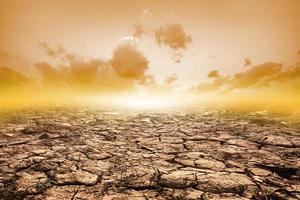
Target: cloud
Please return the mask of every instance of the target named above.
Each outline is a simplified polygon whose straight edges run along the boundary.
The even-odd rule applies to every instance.
[[[67,69],[68,69],[68,77],[67,77],[72,84],[81,86],[84,85],[88,85],[91,83],[95,82],[95,81],[98,77],[97,75],[99,67],[105,63],[105,61],[103,61],[96,59],[91,59],[86,61],[84,60],[76,60],[71,62]]]
[[[83,92],[112,91],[132,89],[141,76],[143,76],[148,67],[148,62],[141,52],[135,49],[133,45],[127,42],[118,46],[115,50],[112,59],[108,60],[89,58],[84,58],[78,55],[69,52],[60,45],[53,47],[43,42],[43,48],[47,55],[51,56],[53,58],[60,58],[61,64],[57,66],[53,66],[48,63],[43,62],[35,64],[35,67],[39,72],[43,85],[47,86],[56,87],[61,86]]]
[[[289,85],[290,88],[300,88],[300,64],[289,66],[283,66],[282,64],[271,62],[267,62],[255,66],[243,72],[236,73],[230,76],[223,76],[218,74],[216,70],[211,71],[207,76],[214,79],[211,82],[201,83],[191,88],[192,91],[208,92],[215,91],[221,91],[219,90],[228,91],[237,89],[258,88],[267,88],[267,87],[275,89],[279,85]]]
[[[143,25],[139,24],[137,24],[133,26],[133,37],[136,38],[141,38],[145,33],[146,35],[146,31]]]
[[[168,24],[162,25],[158,27],[157,28],[154,24],[150,25],[142,19],[143,22],[133,25],[133,29],[131,34],[134,39],[141,39],[143,36],[147,36],[147,38],[154,38],[154,40],[159,47],[167,47],[171,52],[172,58],[176,63],[180,63],[182,56],[183,58],[184,51],[186,51],[189,45],[192,41],[192,37],[186,33],[183,27],[180,23]],[[145,13],[149,12],[146,9]]]
[[[184,30],[181,24],[172,24],[170,25],[165,25],[155,30],[155,37],[157,42],[160,46],[163,45],[164,45],[174,50],[182,49],[186,49],[188,45],[189,44],[190,44],[192,40],[190,35],[187,34]]]
[[[137,20],[137,23],[134,24],[132,28],[132,33],[131,33],[134,38],[136,39],[140,38],[139,39],[146,35],[150,35],[149,36],[153,33],[154,20],[155,21],[153,17],[154,17],[154,14],[148,9],[143,9],[140,14],[140,15]]]
[[[204,92],[209,92],[218,90],[229,82],[229,81],[228,77],[222,76],[219,72],[218,70],[211,70],[207,75],[208,78],[212,79],[212,81],[207,83],[205,82],[199,84],[191,88],[191,91]]]
[[[61,46],[62,45],[57,45],[53,47],[49,46],[48,44],[44,42],[40,42],[39,45],[46,53],[49,56],[55,58],[59,58],[57,57],[63,56],[67,53],[66,49]]]
[[[244,61],[244,67],[248,66],[252,64],[251,60],[249,58],[245,58]]]
[[[34,65],[40,73],[43,85],[52,87],[67,88],[82,92],[89,92],[112,91],[121,91],[121,90],[133,88],[134,84],[134,80],[123,78],[116,74],[109,63],[105,61],[94,59],[86,60],[79,60],[75,61],[65,66],[54,67],[47,63],[38,63]]]
[[[164,80],[165,84],[171,85],[171,84],[175,83],[178,79],[178,78],[177,74],[172,74],[172,75],[168,77]]]
[[[225,86],[229,83],[229,78],[227,77],[220,76],[216,77],[212,77],[214,78],[212,82],[204,82],[190,88],[190,91],[195,92],[210,92],[218,90]]]
[[[286,69],[285,69],[279,73],[275,75],[273,79],[274,79],[279,82],[284,82],[296,79],[300,79],[300,63],[299,63],[295,65],[293,65],[291,66]]]
[[[182,51],[187,49],[188,46],[192,41],[191,35],[188,35],[184,30],[181,24],[177,23],[177,24],[166,25],[162,26],[155,30],[155,39],[157,43],[160,47],[165,46],[171,49],[173,58],[177,63],[181,61],[182,56],[183,52]]]
[[[35,66],[39,71],[41,75],[43,83],[47,85],[58,85],[60,84],[71,85],[74,87],[79,86],[88,85],[95,81],[97,77],[97,72],[100,65],[104,62],[99,59],[90,59],[86,60],[80,56],[67,52],[67,50],[60,45],[55,46],[57,47],[52,47],[46,43],[40,43],[40,46],[42,46],[48,56],[55,58],[59,57],[61,59],[68,62],[66,63],[68,64],[54,67],[49,64],[44,62],[35,64]]]
[[[218,71],[217,70],[213,70],[209,72],[207,76],[210,78],[215,78],[220,77],[220,75]]]
[[[145,74],[144,76],[140,77],[139,82],[138,80],[138,84],[148,87],[151,86],[151,87],[155,85],[157,85],[157,83],[153,74]]]
[[[276,81],[276,75],[280,74],[282,69],[282,65],[277,63],[269,62],[258,65],[257,65],[244,72],[238,73],[233,76],[232,81],[232,86],[236,88],[244,88],[252,86],[264,86],[268,84],[273,81]]]
[[[120,77],[134,79],[138,79],[144,76],[146,71],[148,68],[149,61],[147,59],[142,53],[136,49],[136,47],[130,44],[121,44],[114,50],[112,59],[110,61],[111,66]]]
[[[63,74],[62,69],[55,69],[54,67],[47,63],[43,62],[39,63],[34,64],[34,65],[39,72],[41,76],[42,82],[43,84],[48,85],[61,85],[63,82]]]
[[[147,74],[140,78],[140,79],[138,83],[144,90],[152,93],[156,93],[159,94],[172,91],[173,90],[177,87],[176,86],[174,83],[178,80],[178,78],[177,74],[173,74],[167,77],[163,80],[162,81],[158,81],[153,74]]]
[[[31,79],[25,75],[12,69],[8,67],[0,67],[0,85],[1,89],[9,87],[21,86],[27,84],[31,83]]]
[[[215,91],[220,88],[218,86],[217,88],[214,84],[208,83],[201,83],[197,85],[190,88],[190,91],[195,92],[208,92]]]
[[[26,74],[30,72],[31,70],[31,68],[30,63],[25,60],[19,55],[12,52],[10,52],[0,49],[0,66],[10,66],[7,68],[10,68],[19,72],[25,73]],[[26,67],[26,68],[24,67],[25,65]]]

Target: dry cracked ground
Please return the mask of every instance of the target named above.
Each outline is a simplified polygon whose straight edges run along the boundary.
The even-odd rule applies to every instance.
[[[131,113],[112,111],[84,109],[57,108],[41,111],[35,110],[22,110],[13,113],[1,112],[0,129],[0,199],[14,199],[81,200],[85,199],[92,200],[144,200],[148,199],[159,200],[170,199],[185,200],[189,199],[266,200],[300,199],[300,134],[299,123],[291,123],[259,113],[240,114],[236,113],[208,112],[173,112]]]

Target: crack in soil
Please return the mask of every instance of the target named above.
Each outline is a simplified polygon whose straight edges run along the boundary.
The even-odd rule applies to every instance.
[[[171,199],[185,200],[214,199],[250,199],[254,200],[279,199],[300,199],[300,164],[299,160],[300,140],[298,124],[289,123],[281,124],[270,116],[260,116],[256,119],[253,114],[249,115],[237,113],[226,114],[217,112],[163,112],[141,113],[117,111],[111,112],[80,109],[61,108],[42,111],[26,110],[17,113],[13,113],[0,122],[0,199],[45,199],[52,200],[69,199],[73,200],[86,199],[131,199],[135,200],[144,199],[154,200]]]

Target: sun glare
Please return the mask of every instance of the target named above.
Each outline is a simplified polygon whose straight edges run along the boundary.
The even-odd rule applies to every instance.
[[[118,98],[115,98],[115,100],[111,102],[113,106],[117,106],[122,108],[137,109],[166,109],[173,108],[179,105],[175,98],[170,97],[172,96],[156,95],[129,95],[127,96],[122,96]]]

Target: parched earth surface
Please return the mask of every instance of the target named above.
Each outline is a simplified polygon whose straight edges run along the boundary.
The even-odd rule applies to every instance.
[[[290,199],[300,199],[300,133],[299,124],[286,121],[260,113],[250,113],[246,114],[213,112],[147,112],[143,113],[80,109],[57,108],[42,111],[27,110],[11,113],[1,112],[0,131],[0,199],[14,199],[81,200],[85,199],[94,200],[142,200],[151,199],[155,200],[174,199],[180,200],[191,199],[264,200],[273,199],[277,200]]]

